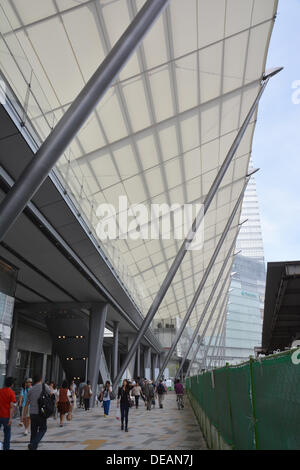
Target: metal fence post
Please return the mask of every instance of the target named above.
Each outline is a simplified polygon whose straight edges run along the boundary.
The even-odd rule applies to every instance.
[[[233,449],[235,448],[234,431],[232,416],[231,398],[230,395],[230,385],[229,376],[230,374],[229,363],[226,363],[225,368],[226,377],[227,391],[226,389],[227,394],[228,404],[230,420],[231,435],[232,441],[232,445]]]
[[[251,397],[250,395],[251,400],[253,419],[254,433],[255,447],[257,451],[259,448],[258,440],[257,423],[256,405],[255,394],[255,390],[253,372],[253,363],[254,361],[252,356],[250,356],[249,366],[250,374],[250,383]]]

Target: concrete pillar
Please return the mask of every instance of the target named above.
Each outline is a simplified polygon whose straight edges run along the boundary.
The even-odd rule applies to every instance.
[[[30,375],[30,371],[31,355],[31,351],[29,351],[28,354],[27,362],[26,366],[25,375],[25,379],[29,377]]]
[[[129,378],[131,381],[134,377],[135,363],[136,356],[136,353],[135,353],[130,361],[126,370],[126,378]],[[127,339],[128,351],[129,351],[135,339],[135,335],[129,335]]]
[[[61,363],[59,359],[59,356],[58,359],[58,369],[57,378],[58,376],[57,383],[59,384],[59,388],[61,386],[62,382],[64,379],[65,374],[62,367]]]
[[[159,354],[155,353],[153,359],[153,379],[156,380],[155,374],[155,370],[160,368],[159,367],[158,355]],[[158,371],[159,373],[159,370]]]
[[[98,378],[100,367],[100,363],[102,351],[105,325],[107,314],[107,304],[100,303],[95,306],[93,306],[90,312],[89,327],[89,343],[88,366],[88,379],[90,382],[93,393],[91,399],[91,407],[95,406],[95,398],[97,391]]]
[[[140,377],[141,369],[140,360],[141,362],[140,351],[140,345],[139,343],[137,350],[136,368],[136,373],[137,377]]]
[[[17,342],[18,320],[18,314],[15,310],[13,317],[13,324],[9,346],[8,362],[6,372],[6,376],[14,376],[15,366],[16,366],[17,352]]]
[[[146,346],[144,355],[145,373],[145,377],[149,379],[150,379],[152,375],[151,372],[151,348]],[[150,373],[146,370],[149,369],[150,369]]]
[[[120,351],[118,353],[118,371],[120,369],[121,365],[122,359]]]
[[[107,365],[110,377],[112,377],[112,347],[109,346],[107,349]]]
[[[166,353],[165,351],[164,351],[160,353],[158,359],[159,364],[159,368],[161,369],[163,365],[165,359]],[[164,374],[164,371],[161,372]]]
[[[51,373],[51,377],[50,379],[56,383],[58,386],[59,372],[59,357],[56,353],[52,353],[52,360]]]
[[[151,354],[151,380],[154,380],[154,356],[155,355]]]
[[[118,349],[119,333],[119,323],[118,321],[114,321],[114,327],[113,334],[114,332],[113,345],[113,366],[112,377],[115,378],[118,372],[119,368],[119,353]]]
[[[44,382],[46,379],[47,360],[47,354],[44,354],[43,356],[42,373],[42,381]],[[49,377],[47,377],[47,380],[49,380]]]

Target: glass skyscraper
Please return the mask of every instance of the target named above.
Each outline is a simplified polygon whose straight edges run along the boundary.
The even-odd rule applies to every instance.
[[[225,342],[223,351],[225,356],[224,361],[231,363],[238,363],[248,359],[250,355],[254,355],[254,347],[261,345],[264,300],[266,270],[265,269],[263,245],[258,201],[255,178],[252,177],[246,190],[242,209],[241,220],[249,219],[242,227],[237,242],[236,252],[241,251],[235,256],[231,283],[228,298],[228,302],[225,337]]]

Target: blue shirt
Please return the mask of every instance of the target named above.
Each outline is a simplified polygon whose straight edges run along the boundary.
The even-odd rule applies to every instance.
[[[20,395],[21,396],[23,397],[22,403],[22,407],[24,408],[26,404],[27,400],[28,392],[32,387],[28,388],[25,387],[24,389],[23,387]]]

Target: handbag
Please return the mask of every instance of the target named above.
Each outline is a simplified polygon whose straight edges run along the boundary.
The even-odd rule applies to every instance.
[[[110,400],[115,400],[116,396],[114,392],[112,392],[114,391],[110,392]]]
[[[117,408],[116,413],[116,419],[119,420],[120,420],[120,410],[121,409]]]

